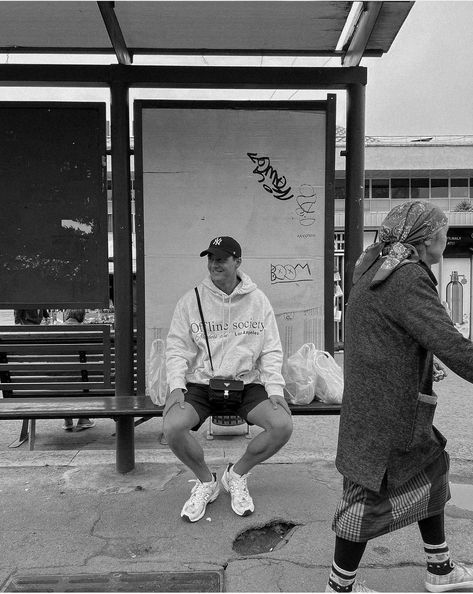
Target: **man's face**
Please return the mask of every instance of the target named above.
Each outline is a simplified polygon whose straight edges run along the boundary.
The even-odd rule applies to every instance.
[[[222,283],[235,282],[237,277],[237,270],[241,262],[241,258],[235,258],[230,255],[226,257],[219,257],[213,254],[208,254],[208,268],[211,279],[217,286]]]

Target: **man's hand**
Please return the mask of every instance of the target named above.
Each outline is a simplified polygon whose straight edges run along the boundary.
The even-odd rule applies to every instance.
[[[182,389],[174,389],[166,400],[165,405],[163,412],[163,418],[172,407],[177,404],[183,409],[185,408],[185,404],[184,393]]]
[[[279,395],[269,395],[269,399],[271,402],[274,409],[277,409],[279,405],[280,406],[285,409],[288,414],[290,415],[292,414],[290,410],[289,406],[284,397]]]

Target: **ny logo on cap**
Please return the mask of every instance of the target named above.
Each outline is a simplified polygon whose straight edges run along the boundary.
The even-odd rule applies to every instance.
[[[214,241],[212,243],[217,246],[222,242],[222,238],[219,237],[219,238],[214,239]]]

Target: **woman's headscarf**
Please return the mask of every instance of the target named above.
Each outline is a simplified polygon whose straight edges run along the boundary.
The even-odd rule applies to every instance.
[[[366,249],[361,255],[356,263],[353,278],[354,285],[381,255],[386,255],[385,259],[372,280],[371,286],[375,286],[383,282],[398,266],[407,261],[417,262],[419,258],[416,248],[412,245],[432,238],[438,230],[448,224],[448,219],[441,209],[427,202],[421,201],[409,201],[393,208],[384,219],[379,231],[379,241]]]

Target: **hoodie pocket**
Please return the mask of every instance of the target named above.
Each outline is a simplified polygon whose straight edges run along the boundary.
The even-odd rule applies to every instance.
[[[405,451],[410,451],[415,447],[421,445],[425,447],[435,439],[433,435],[433,420],[437,404],[438,397],[434,394],[430,395],[419,393],[418,396],[414,418],[408,443]]]

